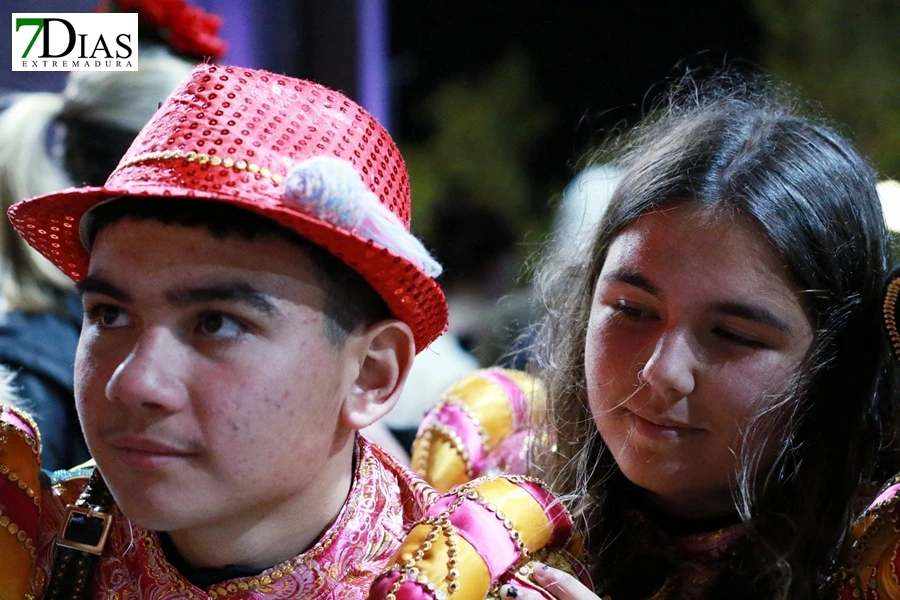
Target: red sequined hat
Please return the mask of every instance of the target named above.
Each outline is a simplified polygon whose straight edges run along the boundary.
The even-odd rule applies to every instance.
[[[202,64],[174,91],[139,134],[103,187],[72,188],[12,205],[8,213],[13,225],[28,243],[77,282],[87,274],[89,255],[80,237],[89,209],[122,196],[191,198],[224,202],[261,214],[330,251],[363,276],[386,303],[395,316],[411,326],[418,352],[439,336],[447,324],[447,302],[435,279],[441,268],[409,232],[410,202],[408,175],[402,157],[388,133],[370,114],[341,94],[314,83],[257,70]]]

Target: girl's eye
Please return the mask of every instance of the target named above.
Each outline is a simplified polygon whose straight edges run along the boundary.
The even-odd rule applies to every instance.
[[[653,320],[657,317],[653,312],[642,307],[630,304],[624,300],[618,299],[612,305],[612,309],[616,312],[632,320],[643,321]]]
[[[225,339],[238,337],[246,332],[247,328],[237,320],[222,313],[216,312],[204,313],[200,318],[199,325],[200,332],[205,335],[212,337]]]
[[[727,329],[719,328],[715,328],[713,331],[716,335],[728,342],[751,348],[768,348],[767,344],[758,340],[732,331]]]

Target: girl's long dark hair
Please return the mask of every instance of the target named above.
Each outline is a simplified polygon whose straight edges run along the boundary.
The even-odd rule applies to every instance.
[[[767,83],[723,75],[702,87],[685,77],[629,136],[617,142],[615,165],[623,169],[623,177],[588,252],[552,255],[544,260],[537,278],[547,313],[536,343],[534,366],[549,388],[546,445],[534,452],[535,471],[563,494],[586,532],[590,566],[598,591],[617,589],[616,599],[646,597],[648,591],[621,582],[650,580],[647,566],[654,563],[662,573],[667,569],[653,550],[636,544],[623,519],[636,491],[621,473],[597,431],[587,403],[584,363],[585,335],[594,287],[612,241],[625,226],[644,214],[674,202],[693,202],[754,223],[783,259],[814,326],[815,340],[787,395],[772,409],[757,417],[744,437],[749,441],[777,435],[783,445],[773,464],[759,464],[758,443],[738,448],[740,467],[735,476],[735,506],[749,533],[731,562],[731,570],[712,591],[715,597],[815,598],[820,592],[861,501],[877,481],[896,469],[893,453],[892,367],[880,328],[880,294],[889,256],[889,243],[871,168],[847,140],[818,119],[802,115],[797,103]],[[788,429],[773,427],[775,414]]]

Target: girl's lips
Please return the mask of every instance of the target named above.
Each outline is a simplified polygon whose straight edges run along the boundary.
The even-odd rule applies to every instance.
[[[630,412],[632,420],[638,433],[647,438],[664,441],[681,439],[685,437],[697,434],[703,431],[702,429],[654,417],[652,418],[646,418],[634,412]]]

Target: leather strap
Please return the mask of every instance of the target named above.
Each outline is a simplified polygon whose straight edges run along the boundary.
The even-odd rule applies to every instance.
[[[95,468],[86,487],[74,505],[67,506],[67,510],[56,541],[56,552],[45,600],[77,600],[86,598],[93,567],[103,551],[109,532],[112,520],[111,509],[113,502],[112,497],[98,470]]]

